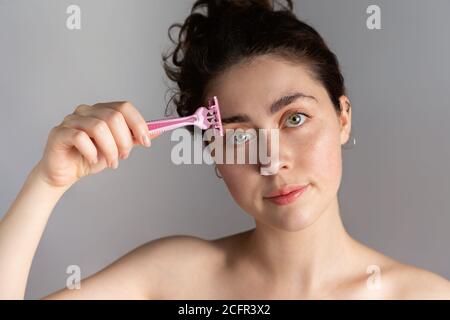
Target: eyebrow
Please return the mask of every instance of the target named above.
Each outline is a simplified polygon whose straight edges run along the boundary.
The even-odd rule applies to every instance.
[[[299,92],[295,92],[295,93],[280,97],[271,104],[270,109],[271,115],[276,113],[286,106],[287,106],[299,99],[311,99],[317,101],[317,99],[313,96],[304,94]],[[237,123],[246,123],[250,122],[250,117],[246,114],[238,114],[233,116],[222,118],[222,124]]]

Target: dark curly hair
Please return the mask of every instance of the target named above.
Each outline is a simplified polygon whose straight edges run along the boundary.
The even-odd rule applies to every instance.
[[[167,55],[162,55],[164,69],[169,79],[176,82],[177,86],[166,107],[166,114],[172,100],[179,116],[187,116],[193,114],[198,107],[207,105],[205,90],[212,79],[231,66],[259,55],[272,54],[296,62],[303,63],[314,79],[319,81],[325,88],[338,114],[340,113],[339,97],[345,94],[344,78],[341,73],[336,55],[329,48],[318,32],[312,27],[298,19],[293,12],[293,0],[285,0],[287,6],[271,0],[197,0],[183,25],[176,23],[171,25],[168,31],[170,40],[176,45],[175,49]],[[180,28],[177,42],[171,37],[171,30],[176,27]],[[193,134],[193,127],[189,125],[188,130]],[[282,7],[278,10],[274,9],[276,4]],[[167,62],[171,58],[172,66]]]

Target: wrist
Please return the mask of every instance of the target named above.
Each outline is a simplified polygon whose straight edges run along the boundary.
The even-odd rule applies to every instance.
[[[26,183],[29,183],[36,184],[41,188],[50,193],[56,194],[57,195],[62,194],[71,187],[71,185],[63,186],[57,186],[53,185],[46,179],[44,174],[42,174],[42,171],[40,166],[41,164],[40,162],[36,165],[35,165],[29,174]]]

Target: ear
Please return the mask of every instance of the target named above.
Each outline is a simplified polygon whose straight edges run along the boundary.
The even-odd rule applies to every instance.
[[[339,98],[340,106],[340,113],[339,117],[340,129],[340,137],[341,145],[345,144],[349,139],[351,131],[351,119],[352,111],[351,104],[347,96],[343,95]]]

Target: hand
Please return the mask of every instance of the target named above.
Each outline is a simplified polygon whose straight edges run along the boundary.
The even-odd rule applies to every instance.
[[[118,102],[98,103],[92,106],[82,104],[78,106],[72,114],[67,115],[59,125],[51,129],[42,159],[38,163],[36,168],[40,175],[51,187],[69,187],[84,176],[97,173],[108,167],[117,169],[119,159],[126,159],[134,145],[151,146],[151,140],[161,134],[150,135],[145,120],[137,109],[129,101]],[[148,136],[148,143],[144,140]]]

